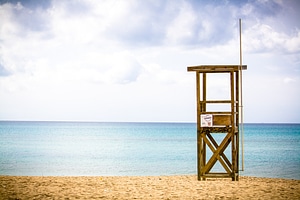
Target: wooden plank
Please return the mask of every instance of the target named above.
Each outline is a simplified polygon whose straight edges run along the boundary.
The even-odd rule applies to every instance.
[[[201,114],[207,114],[220,115],[224,114],[225,115],[231,115],[232,113],[228,111],[229,112],[224,112],[220,111],[222,112],[213,111],[209,112],[203,112],[205,111],[201,112]]]
[[[231,140],[231,133],[227,133],[227,134],[219,146],[210,158],[209,160],[203,168],[202,170],[204,173],[209,172],[214,165],[218,159],[218,156],[224,152],[224,151],[227,147],[231,141],[230,138]],[[204,136],[204,140],[207,140],[205,137]],[[208,141],[204,141],[206,142]]]
[[[225,133],[232,132],[232,127],[226,126],[220,127],[214,126],[216,127],[201,127],[201,130],[200,131],[204,133],[210,132],[211,133],[223,133],[223,134]]]
[[[213,126],[227,126],[231,125],[231,115],[213,115]]]
[[[222,104],[231,103],[231,100],[207,100],[205,101],[201,101],[201,103],[208,103],[212,104],[213,103],[221,103]]]
[[[227,173],[215,173],[210,172],[210,173],[205,174],[204,173],[203,178],[232,178],[232,175]]]
[[[238,71],[240,69],[240,65],[200,65],[198,66],[189,66],[187,67],[187,71],[192,71],[212,73],[213,72],[229,72],[233,70],[234,71]],[[242,70],[247,70],[247,65],[242,65]]]
[[[228,160],[225,154],[222,152],[219,153],[221,154],[217,156],[217,160],[219,160],[219,161],[223,167],[227,172],[227,173],[231,173],[230,167],[231,169],[231,164]],[[210,134],[207,134],[207,138],[204,138],[208,140],[205,140],[207,144],[213,153],[214,152],[217,150],[218,150],[219,146],[218,145],[214,139]],[[229,163],[228,165],[227,160]],[[207,139],[208,138],[210,139]]]
[[[212,144],[213,144],[216,149],[219,147],[219,146],[213,137],[209,132],[207,135],[207,136],[210,140]],[[230,162],[224,153],[224,152],[220,154],[221,156],[229,167],[230,168],[232,168],[232,166]],[[212,151],[214,151],[213,149]]]

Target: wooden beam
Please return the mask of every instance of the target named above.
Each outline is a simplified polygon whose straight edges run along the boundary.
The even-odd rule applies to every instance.
[[[213,115],[213,126],[227,126],[231,125],[231,115]]]
[[[207,136],[215,147],[217,149],[219,146],[212,136],[211,134],[207,134]],[[232,165],[231,164],[229,160],[224,153],[225,152],[221,153],[222,158],[224,159],[227,165],[231,168]]]
[[[209,172],[214,165],[218,159],[218,155],[222,154],[227,147],[231,141],[230,138],[231,140],[231,133],[227,133],[226,137],[223,140],[220,145],[213,154],[207,163],[202,170],[204,171],[202,172]],[[204,139],[206,138],[205,136]]]
[[[187,71],[195,71],[205,73],[222,72],[239,71],[240,67],[243,70],[247,70],[247,65],[242,65],[242,67],[239,65],[200,65],[198,66],[189,66],[187,67]]]

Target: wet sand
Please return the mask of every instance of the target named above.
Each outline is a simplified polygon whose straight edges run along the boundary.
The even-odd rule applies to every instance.
[[[231,179],[210,179],[206,181],[198,181],[196,175],[183,175],[181,176],[126,176],[122,177],[112,176],[97,177],[87,176],[70,177],[34,176],[0,176],[0,199],[300,199],[300,180],[247,177],[240,177],[240,181],[231,181]]]

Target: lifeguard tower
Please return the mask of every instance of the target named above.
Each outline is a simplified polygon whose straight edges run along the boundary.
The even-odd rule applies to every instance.
[[[197,160],[198,180],[206,180],[206,178],[232,178],[233,181],[237,181],[239,177],[239,141],[240,107],[241,71],[247,69],[247,65],[200,65],[187,67],[188,72],[192,71],[196,73],[196,89],[197,111]],[[229,93],[227,99],[215,99],[211,97],[207,97],[207,81],[210,77],[211,74],[218,74],[221,73],[230,76],[226,79],[219,79],[221,80],[229,81]],[[217,172],[212,172],[211,170],[218,161],[224,170]],[[224,134],[223,140],[217,142],[213,135],[217,134]],[[229,155],[225,155],[225,150],[231,148]],[[207,146],[211,152],[211,157],[207,157],[208,153]]]

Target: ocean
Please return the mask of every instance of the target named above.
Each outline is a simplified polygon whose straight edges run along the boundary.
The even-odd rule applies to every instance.
[[[0,121],[0,175],[33,176],[141,176],[164,175],[182,175],[197,174],[196,135],[196,123],[137,123],[97,122],[32,122],[10,121]],[[277,178],[300,179],[300,124],[244,124],[244,170],[239,173],[243,176],[251,176]],[[216,139],[220,141],[224,134],[216,134]],[[222,170],[221,164],[212,169],[217,171]],[[240,154],[240,169],[242,165],[242,159]]]

